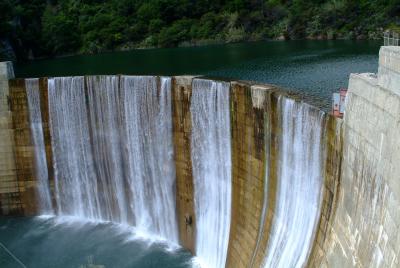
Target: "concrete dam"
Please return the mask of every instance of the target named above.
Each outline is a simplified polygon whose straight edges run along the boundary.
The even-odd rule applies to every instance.
[[[273,85],[191,76],[176,76],[168,77],[115,75],[14,79],[11,62],[0,64],[0,215],[69,217],[97,222],[109,222],[131,226],[144,237],[168,243],[171,248],[182,247],[193,253],[193,266],[214,268],[237,267],[400,267],[400,262],[400,92],[400,48],[387,46],[380,49],[379,70],[377,74],[351,74],[343,120],[305,102],[298,96]]]

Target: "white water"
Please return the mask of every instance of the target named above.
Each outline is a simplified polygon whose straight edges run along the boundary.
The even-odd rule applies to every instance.
[[[49,105],[56,187],[56,196],[59,215],[101,221],[111,221],[124,224],[133,224],[137,232],[166,239],[172,243],[178,243],[178,230],[175,209],[175,169],[173,158],[171,103],[171,78],[161,78],[159,87],[157,77],[144,77],[122,76],[120,80],[115,76],[102,76],[100,77],[86,77],[87,97],[83,77],[70,77],[49,79]]]
[[[229,90],[229,83],[221,82],[215,82],[210,80],[194,79],[192,86],[191,112],[192,120],[191,153],[193,170],[196,223],[196,243],[195,247],[197,260],[202,267],[215,268],[225,267],[229,238],[231,214],[231,146],[230,123]]]
[[[49,186],[49,182],[48,169],[47,165],[43,131],[40,103],[39,80],[37,79],[26,79],[25,82],[28,103],[31,134],[32,141],[34,148],[34,153],[35,175],[38,181],[37,187],[37,191],[39,211],[40,214],[53,214],[53,211]]]
[[[52,151],[55,180],[55,193],[58,211],[58,215],[71,215],[93,219],[101,219],[103,215],[98,193],[98,188],[96,175],[94,171],[94,163],[92,154],[89,128],[88,115],[85,99],[84,82],[84,77],[67,77],[63,78],[54,78],[48,80],[48,94],[50,126],[52,142]]]
[[[173,155],[173,148],[171,102],[171,78],[161,78],[159,89],[157,85],[157,79],[152,77],[121,76],[121,97],[123,113],[124,134],[123,139],[125,143],[124,151],[127,168],[128,183],[133,199],[130,203],[134,218],[135,225],[138,229],[157,234],[174,243],[178,243],[178,232],[175,199],[175,167]]]
[[[306,104],[293,101],[282,96],[279,100],[279,110],[281,114],[281,125],[282,133],[279,146],[279,155],[277,200],[271,234],[264,264],[264,268],[279,267],[305,267],[312,245],[314,234],[319,217],[320,207],[322,199],[323,170],[322,161],[324,154],[321,140],[323,128],[324,116],[323,112],[317,110]]]
[[[93,148],[93,154],[96,176],[98,187],[102,193],[99,198],[102,214],[101,219],[113,221],[113,222],[128,223],[128,218],[127,213],[128,209],[125,194],[125,187],[123,175],[123,164],[121,150],[120,126],[121,118],[119,96],[119,80],[117,76],[88,76],[86,80],[88,96],[88,106]]]

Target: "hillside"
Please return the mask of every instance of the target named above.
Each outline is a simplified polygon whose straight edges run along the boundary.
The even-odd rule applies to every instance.
[[[290,1],[276,0],[122,0],[0,0],[0,60],[11,59],[20,60],[80,53],[96,53],[104,51],[154,47],[168,47],[276,39],[374,39],[381,38],[383,29],[399,26],[400,1],[396,0],[357,1],[351,0],[336,0],[324,1],[294,0]]]

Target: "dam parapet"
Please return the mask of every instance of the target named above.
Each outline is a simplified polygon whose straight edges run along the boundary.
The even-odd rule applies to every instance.
[[[338,118],[302,101],[301,97],[286,92],[277,86],[244,81],[225,81],[203,77],[186,76],[160,77],[96,76],[80,77],[79,94],[61,85],[55,88],[53,82],[74,78],[42,78],[38,79],[43,141],[41,151],[46,154],[47,173],[38,173],[38,143],[34,140],[31,114],[25,79],[13,79],[1,84],[7,117],[10,137],[7,147],[11,154],[2,154],[13,166],[8,168],[14,172],[8,178],[16,187],[1,193],[1,214],[37,215],[43,213],[40,203],[41,174],[48,174],[50,197],[55,213],[71,214],[86,217],[89,212],[99,218],[118,222],[122,219],[133,226],[141,219],[148,219],[143,226],[151,226],[159,236],[174,240],[200,258],[199,262],[215,267],[284,267],[288,264],[294,267],[395,267],[399,265],[400,185],[400,146],[398,140],[400,129],[400,80],[395,80],[400,71],[400,57],[396,48],[381,47],[379,74],[351,74],[344,118]],[[94,172],[89,176],[92,205],[73,204],[75,194],[84,195],[80,179],[62,183],[57,175],[67,159],[82,152],[70,150],[75,144],[86,152],[75,165],[93,159],[85,164]],[[79,107],[84,113],[76,113],[70,103],[80,97]],[[67,178],[76,169],[72,166],[65,169],[63,176]],[[9,195],[15,197],[9,206],[2,199]],[[6,179],[0,178],[1,187],[6,184]],[[56,112],[65,108],[69,113]],[[83,172],[89,168],[78,167]],[[103,196],[100,189],[108,191]],[[4,76],[3,82],[12,77]]]

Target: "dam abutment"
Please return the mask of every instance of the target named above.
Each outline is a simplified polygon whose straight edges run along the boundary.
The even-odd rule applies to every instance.
[[[398,77],[400,72],[400,52],[399,47],[382,47],[380,51],[379,69],[378,74],[352,74],[350,77],[348,95],[346,102],[346,110],[343,122],[343,146],[340,184],[335,203],[336,211],[329,221],[328,226],[328,232],[323,244],[319,259],[314,266],[337,267],[399,267],[400,241],[399,229],[400,219],[400,189],[399,178],[400,174],[399,163],[400,101]]]

